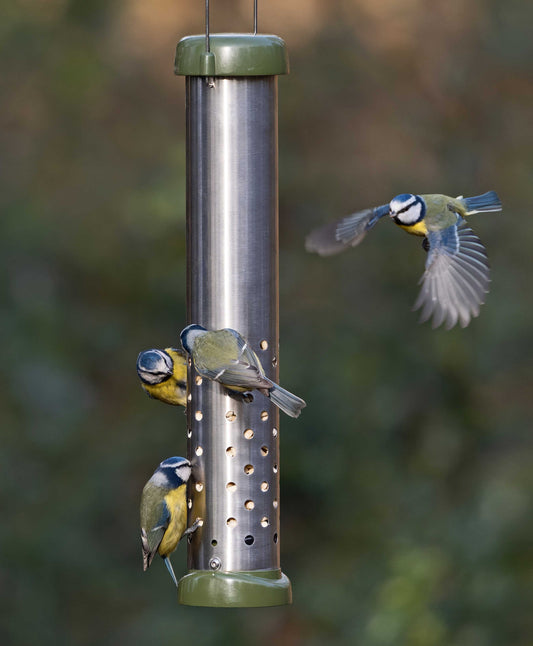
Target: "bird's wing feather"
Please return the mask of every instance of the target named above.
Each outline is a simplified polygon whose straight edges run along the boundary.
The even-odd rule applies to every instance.
[[[195,363],[198,372],[207,378],[218,381],[227,386],[250,388],[269,388],[273,385],[264,375],[260,362],[257,356],[249,346],[247,342],[237,331],[228,328],[216,333],[220,334],[224,332],[226,343],[230,335],[232,343],[227,346],[234,345],[231,356],[235,357],[219,363],[215,366],[210,366],[205,363]],[[213,356],[221,356],[217,352],[217,347],[213,347]]]
[[[427,236],[429,247],[425,272],[421,279],[422,287],[414,307],[415,310],[421,308],[421,323],[433,316],[433,327],[437,327],[443,323],[448,330],[458,322],[465,328],[472,318],[477,316],[490,282],[488,261],[485,249],[475,233],[459,219],[458,222],[440,231],[429,231]]]
[[[158,503],[152,504],[147,499],[141,503],[141,537],[144,571],[149,567],[155,555],[162,540],[170,520],[170,512],[164,500],[162,500]]]
[[[356,246],[362,241],[368,231],[385,215],[389,214],[389,204],[357,212],[336,221],[328,223],[314,230],[307,236],[305,246],[307,251],[317,253],[322,256],[333,255],[340,252],[350,246]]]

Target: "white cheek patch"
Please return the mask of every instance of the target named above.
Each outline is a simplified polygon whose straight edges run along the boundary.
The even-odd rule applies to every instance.
[[[187,482],[191,474],[191,467],[188,465],[182,465],[176,469],[176,475],[181,478],[182,482]]]
[[[420,220],[422,212],[422,206],[420,203],[416,203],[405,211],[397,215],[397,219],[403,224],[407,224],[408,225],[413,224]]]

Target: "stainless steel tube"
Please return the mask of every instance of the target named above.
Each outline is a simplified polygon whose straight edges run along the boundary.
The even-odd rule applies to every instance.
[[[187,286],[188,322],[201,324],[210,329],[235,328],[246,338],[258,355],[269,378],[278,381],[278,301],[277,76],[247,76],[211,79],[190,75],[186,79],[187,138]],[[229,396],[219,384],[199,379],[191,366],[189,375],[188,434],[188,453],[194,464],[190,487],[189,520],[191,524],[198,516],[204,520],[203,526],[190,537],[188,559],[189,569],[228,572],[279,569],[279,413],[269,399],[255,391],[251,404]]]

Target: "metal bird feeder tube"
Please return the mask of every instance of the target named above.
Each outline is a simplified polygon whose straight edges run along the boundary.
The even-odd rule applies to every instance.
[[[284,42],[274,36],[219,34],[210,36],[207,52],[205,35],[185,38],[178,44],[175,73],[186,76],[187,162],[187,297],[188,323],[198,323],[209,329],[234,328],[246,338],[259,357],[269,379],[278,382],[278,190],[277,75],[288,71]],[[201,378],[189,366],[188,437],[188,456],[194,466],[189,484],[189,526],[199,516],[204,524],[190,536],[188,546],[188,574],[179,581],[178,600],[185,605],[239,607],[283,605],[291,602],[291,585],[280,569],[279,514],[279,410],[268,398],[255,391],[251,402],[227,394],[220,384]]]

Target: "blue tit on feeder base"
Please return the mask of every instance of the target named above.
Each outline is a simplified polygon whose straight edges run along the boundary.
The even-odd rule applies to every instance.
[[[183,347],[190,356],[199,375],[218,382],[231,392],[246,393],[255,389],[267,397],[290,417],[298,417],[306,405],[305,401],[281,387],[266,376],[259,359],[246,340],[235,330],[228,328],[210,332],[203,326],[192,324],[185,328],[180,334]]]
[[[143,563],[143,570],[146,571],[151,564],[156,552],[162,557],[173,581],[177,585],[177,580],[170,561],[170,555],[176,548],[181,538],[185,535],[195,531],[200,524],[200,519],[196,520],[191,527],[187,528],[186,484],[191,474],[191,464],[187,459],[180,457],[171,457],[161,462],[159,466],[143,488],[140,506],[141,536]]]
[[[138,375],[141,381],[141,386],[150,397],[168,404],[186,406],[187,400],[187,358],[183,351],[173,348],[165,348],[164,350],[152,349],[141,352],[138,357],[136,366]]]
[[[306,238],[306,249],[324,256],[332,255],[361,242],[369,230],[385,215],[389,215],[396,224],[411,234],[424,237],[423,247],[427,253],[425,271],[421,279],[422,288],[414,306],[415,310],[421,308],[421,323],[433,317],[432,327],[436,328],[444,322],[446,329],[451,329],[458,321],[462,327],[466,327],[472,318],[478,316],[480,307],[484,302],[490,280],[486,250],[477,236],[466,224],[464,218],[476,213],[502,210],[502,204],[496,192],[490,191],[479,196],[454,198],[439,194],[416,195],[412,194],[399,194],[388,204],[355,213],[335,222],[329,223],[312,231]]]

